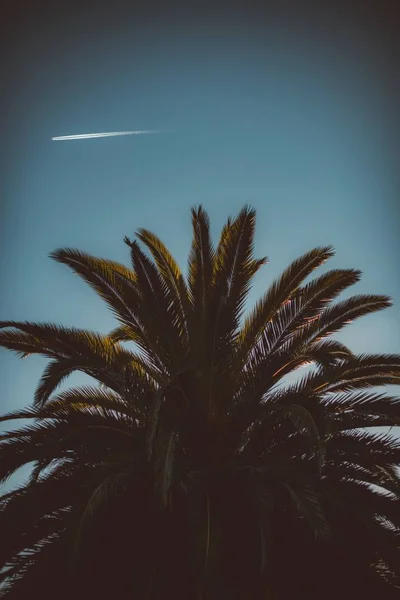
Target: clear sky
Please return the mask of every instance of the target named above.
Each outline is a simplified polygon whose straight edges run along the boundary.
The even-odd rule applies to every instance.
[[[13,49],[14,70],[10,83],[10,102],[7,112],[8,150],[3,162],[5,168],[0,269],[2,284],[0,319],[48,321],[107,332],[115,323],[96,295],[72,272],[47,257],[57,247],[69,246],[129,264],[129,252],[122,239],[140,227],[150,228],[162,238],[184,268],[190,241],[190,206],[202,202],[210,215],[215,236],[226,218],[248,202],[257,209],[258,218],[256,250],[271,259],[254,284],[251,303],[291,260],[314,246],[332,244],[338,252],[326,267],[358,267],[365,273],[361,282],[352,288],[351,293],[383,293],[393,297],[395,307],[353,323],[341,336],[356,352],[400,352],[400,280],[398,272],[398,219],[390,115],[390,96],[380,72],[380,49],[361,33],[342,32],[331,39],[313,39],[301,32],[253,29],[235,23],[225,27],[199,26],[169,28],[148,24],[144,27],[101,28],[48,31],[41,39],[32,32],[25,45]],[[1,413],[28,404],[45,361],[35,356],[23,361],[0,348]],[[133,129],[174,129],[171,133],[62,142],[50,141],[53,136]]]

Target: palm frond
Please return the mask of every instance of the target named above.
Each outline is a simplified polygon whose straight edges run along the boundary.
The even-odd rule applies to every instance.
[[[137,286],[140,294],[139,311],[141,321],[146,331],[146,339],[160,367],[164,367],[168,373],[174,372],[178,363],[184,354],[179,328],[173,318],[171,320],[171,300],[169,296],[168,287],[153,262],[143,252],[136,241],[131,241],[126,237],[124,241],[130,247],[132,264],[138,280]]]
[[[208,333],[207,321],[210,309],[210,293],[212,282],[215,254],[215,250],[211,239],[209,219],[208,215],[201,205],[197,208],[191,208],[193,238],[188,261],[188,291],[190,306],[188,324],[193,358],[200,367],[207,362],[207,356],[208,348],[205,341]]]
[[[51,395],[66,378],[75,371],[79,369],[79,362],[69,359],[64,358],[60,360],[55,359],[51,361],[46,365],[34,394],[34,406],[43,406]]]
[[[69,248],[65,248],[56,250],[50,254],[50,257],[60,263],[67,265],[97,292],[106,302],[118,319],[124,323],[129,324],[136,332],[136,327],[137,323],[134,308],[136,304],[136,293],[135,291],[136,279],[135,273],[123,265],[117,262],[95,257],[83,252]]]
[[[189,257],[188,278],[190,298],[197,314],[196,307],[204,306],[207,293],[212,281],[215,251],[211,240],[209,218],[206,212],[201,205],[197,208],[191,208],[192,220],[193,239]]]
[[[347,392],[339,394],[335,392],[332,396],[326,396],[324,401],[328,412],[332,414],[342,414],[348,412],[355,414],[364,414],[374,416],[384,416],[390,418],[394,424],[400,417],[400,398],[380,393],[364,391],[365,392]]]
[[[331,271],[314,280],[306,286],[298,289],[292,296],[276,313],[274,319],[267,323],[260,340],[260,345],[264,353],[270,354],[281,349],[291,351],[294,343],[298,340],[294,334],[300,330],[319,320],[322,312],[333,299],[346,288],[356,283],[360,277],[360,271],[350,270]],[[301,351],[302,347],[297,345],[296,351]]]
[[[356,295],[352,297],[337,303],[324,310],[319,319],[303,329],[298,335],[298,341],[306,342],[317,341],[338,331],[348,324],[360,317],[382,310],[391,306],[392,302],[389,297],[381,295]]]
[[[385,468],[394,466],[400,464],[400,442],[392,436],[385,434],[376,434],[366,431],[337,432],[330,435],[326,441],[326,452],[327,460],[341,460],[348,461],[361,466],[373,464]]]
[[[243,365],[246,361],[249,353],[261,336],[267,323],[273,319],[276,313],[282,304],[290,300],[293,294],[304,280],[318,267],[322,265],[327,260],[335,254],[331,246],[314,249],[292,262],[290,266],[285,270],[281,277],[272,284],[264,295],[258,302],[245,321],[240,336],[240,344]]]
[[[137,230],[137,237],[144,243],[151,253],[168,290],[167,296],[170,300],[171,319],[175,322],[185,352],[189,351],[189,343],[188,320],[190,310],[188,292],[186,284],[178,265],[166,247],[159,238],[149,231],[144,229]]]
[[[267,262],[267,258],[255,259],[253,255],[255,224],[255,211],[246,205],[232,223],[224,228],[216,251],[213,274],[213,292],[218,299],[224,297],[224,327],[220,319],[218,324],[220,329],[217,335],[222,340],[229,340],[237,330],[242,312],[250,287],[252,278],[259,268]]]

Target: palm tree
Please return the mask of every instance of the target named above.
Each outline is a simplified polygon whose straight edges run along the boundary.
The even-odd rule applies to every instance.
[[[133,269],[71,249],[59,249],[50,256],[73,269],[104,299],[119,321],[118,327],[108,335],[54,325],[7,321],[0,324],[0,345],[25,357],[36,352],[49,358],[31,407],[2,417],[2,421],[29,419],[30,424],[0,436],[0,482],[24,465],[34,464],[29,481],[0,499],[0,563],[4,599],[22,599],[38,595],[44,600],[56,597],[215,599],[340,599],[366,595],[387,599],[398,597],[400,581],[399,441],[370,428],[400,424],[400,400],[377,391],[377,387],[400,383],[400,355],[356,354],[330,336],[355,319],[391,305],[387,296],[357,295],[333,304],[338,294],[361,279],[359,270],[331,270],[305,284],[305,279],[334,254],[331,247],[315,248],[293,262],[245,316],[244,309],[253,276],[267,260],[253,257],[255,211],[247,207],[224,225],[217,246],[211,242],[208,215],[201,207],[192,209],[193,238],[186,279],[160,239],[145,229],[137,230],[137,242],[127,238]],[[61,382],[76,370],[95,378],[96,384],[56,392]],[[313,366],[292,384],[286,376],[304,365]]]

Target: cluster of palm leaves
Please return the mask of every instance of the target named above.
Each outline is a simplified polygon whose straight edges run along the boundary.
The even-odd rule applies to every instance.
[[[1,322],[0,345],[24,357],[37,352],[49,359],[30,408],[3,416],[2,421],[22,419],[31,423],[0,435],[0,481],[4,481],[23,465],[33,464],[28,482],[0,498],[0,563],[4,599],[93,597],[102,598],[244,600],[306,598],[310,600],[362,597],[397,598],[400,590],[399,485],[400,441],[372,429],[400,424],[400,401],[376,390],[380,387],[400,383],[400,355],[355,355],[343,344],[329,337],[354,319],[390,306],[389,297],[359,294],[335,303],[337,295],[360,279],[359,270],[331,270],[306,283],[306,279],[334,253],[331,247],[316,248],[294,261],[246,315],[244,309],[253,276],[267,260],[253,257],[255,212],[247,206],[224,226],[217,245],[212,244],[207,213],[200,207],[192,210],[193,237],[186,278],[159,237],[141,228],[135,241],[124,238],[130,249],[132,268],[71,249],[56,250],[51,257],[73,269],[106,301],[120,323],[109,335],[49,324]],[[88,375],[98,383],[56,393],[59,385],[75,370]],[[291,384],[286,376],[304,365],[314,365]]]

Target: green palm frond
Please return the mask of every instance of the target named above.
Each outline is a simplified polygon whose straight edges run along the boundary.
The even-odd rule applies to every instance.
[[[330,369],[343,362],[343,360],[350,359],[353,355],[347,347],[339,342],[332,340],[322,340],[319,342],[310,344],[302,349],[292,353],[282,351],[275,353],[270,357],[263,359],[257,352],[252,358],[242,376],[236,399],[240,402],[250,401],[263,396],[266,391],[274,386],[287,375],[302,367],[314,364],[322,370]]]
[[[197,315],[196,307],[204,306],[208,291],[212,281],[215,252],[210,234],[210,225],[208,215],[201,205],[200,207],[191,209],[192,221],[193,239],[189,257],[188,275],[189,291],[189,297]]]
[[[124,323],[129,324],[136,332],[136,318],[134,310],[136,299],[135,284],[136,286],[136,277],[134,273],[123,265],[117,262],[95,257],[83,252],[69,248],[59,249],[51,253],[50,257],[60,263],[67,265],[97,292],[106,302],[117,318]]]
[[[331,271],[316,279],[306,286],[297,290],[289,301],[282,306],[276,313],[274,319],[267,324],[259,342],[265,354],[270,354],[282,348],[286,351],[290,351],[293,344],[298,339],[293,335],[300,330],[307,327],[310,323],[318,321],[323,310],[339,293],[359,280],[360,272],[353,270]]]
[[[246,206],[233,221],[229,219],[222,231],[220,240],[215,253],[213,276],[206,329],[208,351],[208,365],[211,372],[209,387],[209,405],[214,411],[227,409],[221,393],[216,401],[214,390],[216,377],[219,381],[218,387],[228,389],[224,397],[229,398],[229,376],[225,382],[225,387],[220,381],[224,374],[231,371],[231,363],[236,360],[236,349],[234,345],[245,301],[248,294],[253,276],[267,259],[254,259],[253,254],[253,243],[255,223],[255,212]]]
[[[25,337],[34,340],[36,352],[54,358],[46,367],[35,393],[35,405],[43,405],[54,391],[68,375],[77,370],[81,371],[95,378],[118,393],[124,392],[126,383],[137,386],[141,393],[151,388],[151,378],[158,375],[151,366],[139,356],[127,350],[107,336],[84,330],[60,327],[50,324],[44,324],[9,322],[1,322],[0,327],[11,328],[11,331],[0,332],[0,345],[19,351],[22,347],[25,351],[27,346],[21,346],[21,338]]]
[[[47,401],[51,395],[67,377],[75,371],[79,369],[80,363],[74,360],[62,358],[61,360],[56,359],[49,361],[44,370],[40,379],[34,395],[34,406],[43,406]]]
[[[248,295],[252,278],[262,265],[266,264],[267,258],[255,259],[253,255],[255,224],[255,211],[246,206],[233,221],[230,225],[226,225],[221,235],[220,241],[216,250],[213,278],[213,293],[219,300],[224,297],[223,314],[223,319],[220,318],[217,324],[217,338],[224,342],[229,341],[238,328],[245,301]]]
[[[188,262],[188,294],[191,307],[188,323],[190,334],[192,341],[191,347],[194,359],[200,367],[207,363],[207,353],[208,349],[205,343],[208,327],[207,321],[210,309],[210,292],[212,283],[215,255],[215,251],[210,234],[209,218],[205,210],[200,206],[191,209],[193,237]]]
[[[249,353],[257,342],[262,334],[267,323],[273,319],[277,311],[282,305],[290,300],[293,294],[304,280],[318,267],[322,265],[327,260],[334,255],[333,248],[329,246],[322,248],[317,248],[305,254],[298,259],[292,262],[279,279],[272,284],[264,295],[258,302],[245,321],[240,336],[240,340],[242,359],[242,365],[246,362]]]
[[[352,359],[354,355],[348,347],[342,343],[336,340],[324,339],[320,341],[308,344],[302,351],[302,355],[310,358],[314,362],[324,368],[331,368],[340,361],[348,360]]]
[[[40,353],[52,356],[76,357],[90,357],[94,364],[108,365],[116,358],[120,362],[131,360],[132,355],[120,346],[112,343],[108,336],[81,329],[63,327],[49,323],[41,324],[26,322],[4,321],[0,323],[0,329],[12,329],[8,332],[0,332],[1,336],[8,333],[8,338],[4,337],[10,347],[15,334],[16,345],[20,343],[20,333],[24,334],[30,338],[36,340]],[[3,339],[0,337],[0,345]]]
[[[131,340],[135,342],[149,361],[155,360],[155,368],[160,366],[153,354],[153,350],[148,340],[137,312],[140,299],[137,283],[137,276],[133,271],[117,262],[97,258],[73,249],[66,249],[55,250],[50,256],[59,262],[67,265],[87,282],[106,302],[120,323],[129,328]]]
[[[399,357],[385,356],[376,359],[373,365],[367,357],[364,361],[363,356],[352,355],[353,356],[341,361],[327,368],[322,368],[314,372],[307,373],[294,384],[288,387],[291,393],[327,393],[348,391],[359,388],[361,389],[379,385],[399,384],[399,367],[398,363]]]
[[[172,373],[176,370],[176,366],[182,358],[183,351],[178,327],[171,314],[171,303],[168,292],[168,288],[155,265],[143,252],[136,241],[131,241],[126,237],[124,241],[130,247],[132,264],[138,280],[139,299],[138,308],[141,322],[146,331],[146,341],[152,349],[153,354],[157,359],[158,366],[168,373]]]
[[[112,330],[107,336],[114,342],[126,342],[135,341],[135,335],[132,329],[127,325],[120,325]]]
[[[149,231],[144,229],[139,229],[137,233],[138,239],[144,243],[151,253],[159,271],[168,289],[167,296],[170,302],[170,306],[171,318],[175,324],[185,353],[189,352],[190,337],[189,339],[188,323],[190,308],[187,286],[182,274],[178,265],[166,247],[159,238]]]
[[[335,333],[351,322],[360,317],[382,310],[391,306],[392,302],[390,298],[386,296],[370,295],[356,295],[325,309],[320,318],[309,326],[299,335],[300,340],[311,341],[318,341],[323,338]]]

